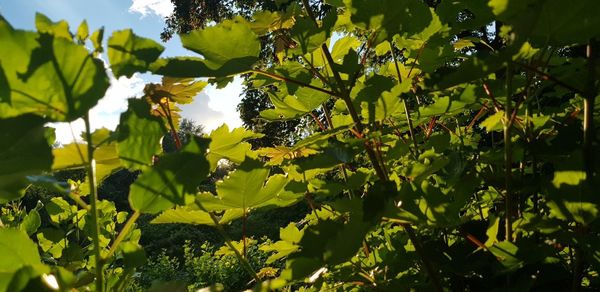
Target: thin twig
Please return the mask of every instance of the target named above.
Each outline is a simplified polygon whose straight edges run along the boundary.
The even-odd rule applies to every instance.
[[[542,76],[542,79],[551,81],[569,90],[582,95],[585,95],[585,92],[570,85],[560,80],[553,76],[527,64],[522,63],[515,61],[511,62],[513,63],[533,72],[534,72]]]
[[[505,171],[505,192],[506,190],[505,199],[505,239],[510,242],[513,241],[513,231],[512,227],[514,210],[513,204],[514,205],[511,186],[512,159],[511,144],[512,144],[510,131],[512,123],[512,109],[511,105],[512,91],[512,67],[509,63],[506,70],[506,87],[507,93],[504,116],[504,127],[503,131],[504,135],[504,149]]]
[[[132,215],[127,221],[112,244],[107,254],[105,255],[104,260],[106,260],[110,258],[116,251],[121,242],[122,242],[127,234],[129,234],[135,223],[141,214],[139,211],[135,211]]]
[[[249,71],[255,73],[269,77],[274,79],[291,83],[315,90],[333,96],[339,97],[339,95],[334,92],[318,87],[299,81],[275,74],[260,70],[256,69],[251,71]]]
[[[94,258],[95,256],[96,291],[104,291],[103,262],[101,258],[99,237],[100,229],[98,222],[97,196],[95,163],[93,155],[94,153],[94,148],[92,144],[92,138],[89,118],[89,114],[85,113],[84,120],[86,132],[87,148],[88,153],[87,170],[90,192],[90,206],[92,230],[92,235]]]
[[[417,155],[418,157],[419,153],[418,144],[414,133],[414,129],[410,115],[407,102],[406,103],[406,98],[400,97],[398,97],[402,99],[404,108],[405,114],[409,128],[410,137],[411,137],[413,144],[416,157]],[[401,74],[400,73],[397,59],[394,53],[393,52],[393,47],[392,50],[391,50],[398,78],[398,84],[401,84],[402,82]],[[410,75],[410,71],[409,74],[408,79]]]

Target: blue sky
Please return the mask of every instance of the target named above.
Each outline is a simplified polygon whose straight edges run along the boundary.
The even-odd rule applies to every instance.
[[[165,47],[165,51],[162,56],[178,56],[194,54],[181,47],[179,38],[175,37],[166,43],[161,42],[159,36],[164,26],[164,17],[170,14],[172,10],[170,0],[18,0],[0,0],[0,14],[10,22],[14,28],[33,30],[35,28],[34,21],[36,12],[43,13],[54,21],[65,19],[70,25],[71,31],[75,31],[81,22],[86,19],[91,32],[104,25],[105,31],[105,40],[116,30],[132,28],[136,34],[154,39],[162,43]],[[184,117],[192,119],[205,126],[207,130],[214,129],[224,123],[234,127],[240,126],[241,122],[235,109],[240,99],[241,83],[239,79],[222,90],[209,86],[197,97],[193,103],[182,107]],[[120,113],[126,109],[126,99],[135,96],[139,96],[146,82],[157,82],[160,77],[147,74],[137,74],[129,78],[122,77],[116,80],[108,70],[111,77],[111,86],[103,99],[90,113],[92,128],[106,127],[113,130],[118,123]],[[71,128],[77,137],[83,129],[83,121],[77,121],[70,124],[55,124],[58,140],[64,144],[72,140]]]

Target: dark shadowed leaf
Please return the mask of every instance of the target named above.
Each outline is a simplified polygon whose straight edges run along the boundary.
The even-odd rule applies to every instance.
[[[27,176],[40,174],[41,172],[49,170],[53,160],[52,153],[47,136],[49,130],[43,127],[45,120],[39,117],[32,115],[24,115],[15,118],[5,119],[0,119],[0,162],[0,200],[0,204],[20,197],[22,188],[28,185]]]

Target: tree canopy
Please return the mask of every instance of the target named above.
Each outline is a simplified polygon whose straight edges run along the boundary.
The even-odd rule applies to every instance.
[[[556,0],[425,1],[415,0],[274,1],[275,9],[260,6],[260,2],[185,2],[188,8],[211,3],[216,10],[201,10],[187,25],[203,20],[178,37],[190,54],[179,57],[161,57],[163,46],[129,30],[113,32],[104,47],[102,30],[89,34],[85,23],[73,34],[65,22],[54,22],[39,14],[34,32],[16,29],[0,17],[0,189],[1,216],[0,246],[11,254],[0,260],[0,291],[25,291],[47,286],[59,289],[124,290],[144,267],[146,259],[136,222],[144,215],[154,224],[207,225],[223,238],[223,248],[207,252],[218,261],[196,260],[197,265],[235,259],[236,283],[260,291],[283,289],[314,290],[591,290],[599,286],[598,167],[598,113],[599,73],[600,2],[593,0],[562,1]],[[259,115],[261,123],[299,121],[294,127],[297,139],[283,138],[283,128],[270,128],[281,133],[254,132],[258,126],[234,128],[224,125],[207,133],[179,137],[179,105],[188,103],[210,82],[223,85],[239,74],[244,76],[249,95],[267,96],[271,105],[240,106],[242,115]],[[164,76],[160,83],[148,84],[142,96],[131,99],[116,130],[91,130],[88,111],[104,96],[109,80],[97,54],[106,48],[110,67],[117,77],[146,72]],[[259,243],[247,236],[253,216],[267,210],[279,210],[300,204],[307,206],[306,216],[281,227],[278,240]],[[98,185],[123,168],[139,172],[128,191],[129,212],[117,210],[114,202],[98,197]],[[82,117],[86,125],[82,140],[53,149],[54,136],[45,123],[71,121]],[[14,207],[31,185],[52,189],[55,195],[46,204],[24,211]],[[224,163],[232,167],[211,188],[202,186]],[[86,173],[84,178],[59,181],[52,173],[66,170]],[[241,224],[241,236],[232,239],[227,226]],[[250,144],[266,135],[275,135],[268,143]],[[217,280],[200,283],[218,289]],[[164,142],[170,138],[174,148],[166,151]],[[267,47],[274,58],[262,58]],[[163,288],[178,283],[154,283]]]

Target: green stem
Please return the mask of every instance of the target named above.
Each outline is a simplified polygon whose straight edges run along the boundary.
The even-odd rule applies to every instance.
[[[159,104],[163,110],[167,115],[167,120],[169,125],[171,129],[170,130],[172,136],[175,142],[176,149],[179,150],[182,148],[182,144],[174,124],[170,110],[170,106],[167,100],[167,104],[166,107],[161,103],[159,101]]]
[[[415,152],[415,156],[418,157],[419,154],[418,145],[416,138],[414,134],[414,129],[407,103],[405,98],[399,97],[402,98],[405,114],[409,128],[409,133],[412,140]],[[396,56],[394,52],[394,49],[392,47],[391,52],[394,62],[396,71],[398,78],[398,84],[402,84],[402,79],[397,60]],[[411,70],[412,72],[412,67]],[[410,71],[409,74],[410,76]]]
[[[352,119],[354,121],[357,132],[361,135],[364,133],[363,128],[362,122],[350,98],[349,94],[343,81],[340,75],[334,68],[334,61],[326,45],[322,44],[321,48],[326,58],[333,75],[339,88],[339,94],[335,95],[338,96],[344,101]],[[365,142],[365,148],[368,156],[371,162],[378,177],[383,181],[387,180],[387,176],[386,176],[378,159],[374,151],[371,147],[368,142]]]
[[[422,260],[424,268],[429,276],[434,287],[436,291],[444,291],[441,281],[436,270],[429,259],[426,252],[425,252],[421,243],[411,226],[407,224],[403,224],[403,226],[415,248],[415,250],[419,256]]]
[[[344,101],[359,133],[363,135],[363,126],[360,118],[358,115],[350,98],[346,87],[339,73],[334,68],[334,61],[326,45],[322,44],[322,49],[332,71],[334,77],[339,87],[342,100]],[[414,246],[420,250],[417,252],[420,256],[423,262],[427,272],[431,279],[436,290],[437,291],[443,291],[441,282],[437,272],[433,268],[433,266],[428,258],[421,248],[421,244],[419,239],[408,224],[405,228]],[[365,144],[367,153],[377,175],[381,181],[390,181],[383,168],[373,149],[367,144]]]
[[[594,154],[593,145],[594,133],[593,114],[596,95],[597,92],[595,84],[596,80],[596,60],[597,52],[594,51],[598,48],[595,45],[594,41],[590,41],[590,44],[588,45],[586,54],[588,59],[588,78],[586,86],[584,104],[584,119],[583,123],[584,139],[583,150],[584,160],[584,166],[586,174],[586,179],[588,184],[592,181],[593,173],[595,169],[594,160]]]
[[[247,213],[246,208],[243,208],[242,224],[243,224],[242,228],[242,232],[243,250],[243,258],[246,259],[247,259],[247,248],[246,235],[247,229],[246,231],[247,225]]]
[[[265,76],[269,77],[276,80],[292,83],[297,85],[315,90],[329,95],[339,97],[339,95],[331,91],[318,87],[299,81],[282,76],[264,71],[260,70],[253,70],[249,72],[251,72]]]
[[[97,198],[96,175],[94,156],[94,147],[92,144],[92,137],[89,119],[89,115],[87,113],[84,117],[88,155],[87,161],[88,163],[87,168],[88,180],[90,188],[90,206],[92,229],[93,251],[94,252],[96,269],[95,271],[96,277],[96,291],[104,291],[103,267],[103,263],[100,252],[99,238],[100,228],[98,221]]]
[[[504,125],[503,129],[504,139],[504,149],[505,171],[505,234],[505,238],[508,242],[513,240],[513,231],[512,227],[513,219],[513,204],[514,204],[512,195],[511,184],[512,157],[511,148],[511,137],[510,132],[512,117],[512,106],[511,102],[512,92],[512,65],[509,63],[506,70],[506,86],[507,94],[504,109]]]
[[[225,241],[226,245],[232,250],[240,262],[242,266],[254,279],[256,283],[260,282],[260,279],[246,258],[244,258],[240,252],[233,246],[231,238],[227,234],[224,229],[220,224],[218,218],[212,212],[208,212],[215,226],[214,226]]]
[[[323,103],[322,106],[323,111],[328,125],[328,129],[332,129],[334,128],[333,123],[331,118],[331,114],[328,108],[326,103]]]
[[[584,97],[583,145],[583,166],[586,174],[585,187],[584,186],[585,194],[589,197],[590,191],[594,187],[592,183],[595,169],[593,144],[594,134],[593,113],[597,89],[595,84],[596,80],[596,66],[597,48],[595,40],[591,40],[587,46],[586,51],[588,73],[586,87]],[[579,245],[575,245],[574,250],[574,263],[572,285],[572,291],[581,291],[581,282],[585,269],[586,264],[583,255],[583,251]],[[579,238],[586,235],[583,227],[578,223],[576,223],[576,234]]]
[[[564,88],[579,94],[584,94],[584,92],[579,89],[572,86],[562,81],[551,75],[547,74],[547,73],[540,70],[535,67],[522,63],[515,61],[511,62],[525,69],[533,72],[540,75],[542,79],[551,81]]]
[[[74,194],[71,192],[68,193],[69,198],[70,198],[74,201],[82,208],[88,211],[90,210],[90,206],[82,200],[79,196],[79,195]]]
[[[130,231],[141,214],[139,211],[135,211],[125,224],[115,240],[111,246],[107,254],[105,255],[104,259],[107,259],[111,257],[116,251],[116,250],[125,237]]]

